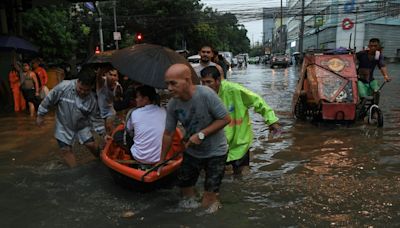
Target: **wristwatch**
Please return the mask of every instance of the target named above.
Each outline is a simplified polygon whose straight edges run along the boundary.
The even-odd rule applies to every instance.
[[[203,132],[199,132],[198,134],[198,138],[201,140],[204,140],[205,138],[205,134]]]

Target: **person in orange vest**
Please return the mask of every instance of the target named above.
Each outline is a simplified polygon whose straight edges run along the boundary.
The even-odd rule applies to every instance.
[[[26,103],[21,91],[20,86],[20,78],[18,72],[20,71],[16,68],[19,66],[16,65],[15,67],[14,65],[8,75],[11,89],[13,94],[14,102],[14,108],[15,112],[19,112],[25,110],[26,108]]]
[[[42,67],[40,65],[40,61],[39,59],[35,59],[33,60],[32,61],[32,65],[33,69],[41,83],[40,94],[41,92],[41,98],[44,98],[49,92],[49,90],[47,86],[48,78],[48,76],[46,70]]]

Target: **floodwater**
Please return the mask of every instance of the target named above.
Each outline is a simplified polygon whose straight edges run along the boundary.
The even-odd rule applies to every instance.
[[[261,95],[278,115],[284,131],[280,137],[269,140],[267,128],[258,114],[252,113],[255,138],[252,149],[250,173],[239,179],[227,174],[223,181],[220,195],[223,206],[216,214],[204,214],[200,209],[189,210],[178,207],[179,188],[158,190],[148,193],[138,193],[116,185],[105,166],[82,147],[76,146],[80,167],[71,170],[65,167],[58,156],[57,144],[53,137],[54,116],[46,117],[47,125],[43,128],[35,127],[33,120],[24,114],[0,117],[0,136],[1,140],[0,155],[0,227],[7,227],[218,227],[308,227],[312,226],[349,227],[400,227],[400,108],[399,95],[400,79],[400,64],[393,64],[388,67],[393,81],[385,86],[380,98],[385,120],[382,130],[359,122],[349,126],[329,124],[318,125],[292,119],[290,112],[292,95],[298,78],[298,68],[272,69],[263,65],[251,65],[245,70],[234,69],[229,79],[240,83]],[[201,180],[196,187],[201,193],[203,184]],[[376,77],[381,79],[380,73],[376,70]],[[129,218],[123,217],[129,211]]]

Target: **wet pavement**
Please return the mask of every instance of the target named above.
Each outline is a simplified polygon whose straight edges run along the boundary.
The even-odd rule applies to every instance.
[[[24,114],[0,117],[0,136],[2,143],[0,149],[0,227],[7,227],[212,227],[307,227],[311,226],[352,227],[368,226],[377,227],[400,227],[400,108],[399,95],[400,77],[400,64],[391,64],[388,71],[394,80],[386,85],[381,96],[381,104],[385,120],[383,129],[360,123],[349,125],[319,124],[294,120],[290,113],[292,95],[296,85],[298,68],[272,69],[263,65],[251,65],[243,70],[234,69],[229,79],[242,84],[261,95],[276,112],[283,126],[284,133],[278,138],[269,140],[267,128],[258,114],[252,114],[255,137],[252,149],[250,173],[240,179],[226,174],[221,191],[221,199],[223,206],[216,214],[206,215],[199,209],[189,210],[178,207],[179,193],[177,188],[159,190],[144,194],[125,189],[115,184],[106,167],[81,146],[76,146],[80,167],[70,170],[64,166],[57,153],[57,144],[53,136],[54,116],[46,116],[47,126],[38,129],[31,118]],[[376,78],[381,79],[380,73],[376,70]],[[201,180],[196,188],[202,190]]]

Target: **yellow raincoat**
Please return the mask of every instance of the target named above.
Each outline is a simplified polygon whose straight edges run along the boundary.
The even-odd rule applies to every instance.
[[[238,84],[224,80],[222,79],[218,94],[230,113],[231,119],[230,124],[225,127],[225,134],[227,138],[229,146],[229,151],[227,161],[228,162],[240,159],[243,157],[251,145],[253,138],[253,134],[249,117],[248,109],[253,107],[256,112],[262,115],[267,125],[270,125],[278,121],[273,110],[269,106],[259,95]]]

